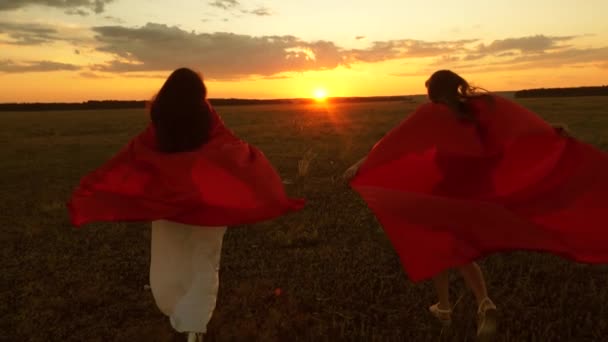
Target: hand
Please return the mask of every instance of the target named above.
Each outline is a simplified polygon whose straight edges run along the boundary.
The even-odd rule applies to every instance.
[[[358,173],[360,165],[358,164],[356,164],[347,169],[343,175],[343,179],[346,181],[349,181]]]
[[[556,132],[558,134],[563,137],[570,137],[570,133],[567,127],[568,126],[566,126],[562,124],[554,124],[552,125]]]

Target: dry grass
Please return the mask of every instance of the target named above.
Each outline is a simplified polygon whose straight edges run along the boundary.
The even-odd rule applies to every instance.
[[[222,107],[217,109],[237,134],[261,148],[281,173],[290,195],[308,197],[308,207],[299,213],[249,227],[235,227],[226,235],[222,258],[221,283],[217,310],[209,326],[209,341],[317,341],[340,340],[390,341],[471,340],[474,335],[474,304],[460,280],[453,282],[453,298],[463,297],[456,308],[453,327],[443,332],[425,310],[434,300],[430,284],[411,285],[381,228],[362,201],[339,180],[341,173],[364,154],[380,137],[414,107],[407,102],[333,105]],[[0,341],[181,341],[184,337],[173,332],[167,319],[159,312],[144,285],[148,283],[150,233],[148,224],[94,224],[78,231],[70,227],[64,203],[80,176],[101,164],[146,124],[144,111],[93,111],[87,112],[0,113],[0,173],[1,264],[0,301]],[[575,264],[550,255],[518,252],[491,256],[482,262],[492,294],[502,311],[501,341],[605,341],[608,334],[608,267]],[[566,123],[578,137],[608,150],[608,98],[599,98],[529,99],[522,102],[551,121]]]

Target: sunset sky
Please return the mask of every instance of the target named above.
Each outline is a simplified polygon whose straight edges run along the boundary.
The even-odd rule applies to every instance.
[[[424,94],[424,82],[433,71],[446,68],[458,72],[472,83],[490,90],[517,90],[521,88],[608,85],[608,0],[375,0],[254,0],[0,0],[0,102],[41,102],[113,99],[143,100],[152,97],[173,69],[186,65],[203,73],[210,97],[267,98],[309,97],[323,88],[329,96],[364,96]]]

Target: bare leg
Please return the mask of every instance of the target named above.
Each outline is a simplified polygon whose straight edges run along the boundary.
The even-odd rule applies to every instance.
[[[488,296],[487,290],[484,277],[482,272],[480,268],[477,263],[472,263],[459,267],[458,269],[465,281],[466,285],[470,288],[474,295],[476,299],[478,306],[481,305]]]
[[[439,301],[438,304],[438,308],[444,310],[451,310],[451,305],[449,299],[449,271],[444,271],[433,278],[433,282],[436,290]]]
[[[448,271],[444,271],[433,278],[433,282],[438,296],[439,298],[439,302],[429,307],[429,311],[445,326],[448,326],[451,322],[451,307],[449,299],[449,275]]]
[[[488,341],[492,339],[496,331],[497,325],[496,306],[488,296],[485,280],[481,270],[477,263],[471,263],[458,268],[467,285],[475,295],[478,306],[478,328],[477,335],[481,341]]]

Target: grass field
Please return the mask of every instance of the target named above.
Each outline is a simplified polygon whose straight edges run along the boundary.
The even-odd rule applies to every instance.
[[[218,305],[209,327],[208,339],[214,341],[361,341],[464,341],[474,339],[476,305],[460,279],[454,277],[452,292],[454,301],[462,296],[456,307],[453,326],[443,332],[426,310],[435,299],[430,283],[411,284],[377,221],[357,195],[339,180],[344,170],[363,155],[380,137],[415,107],[415,103],[396,102],[331,105],[217,107],[219,113],[239,136],[262,149],[284,178],[294,181],[285,187],[293,197],[307,197],[308,205],[304,211],[257,225],[229,230],[224,244]],[[186,337],[173,332],[167,318],[156,308],[151,293],[143,288],[148,282],[150,233],[149,224],[93,224],[79,230],[71,228],[64,204],[81,176],[103,163],[146,124],[147,116],[143,110],[116,111],[0,113],[0,211],[1,227],[0,341],[182,341]],[[490,290],[502,314],[500,341],[608,341],[608,267],[576,264],[550,255],[522,252],[490,256],[481,262]],[[528,99],[519,101],[551,122],[565,122],[577,137],[608,151],[608,97],[583,98]],[[298,178],[298,163],[307,155],[313,157],[307,174]],[[282,288],[281,296],[273,295],[276,288]]]

